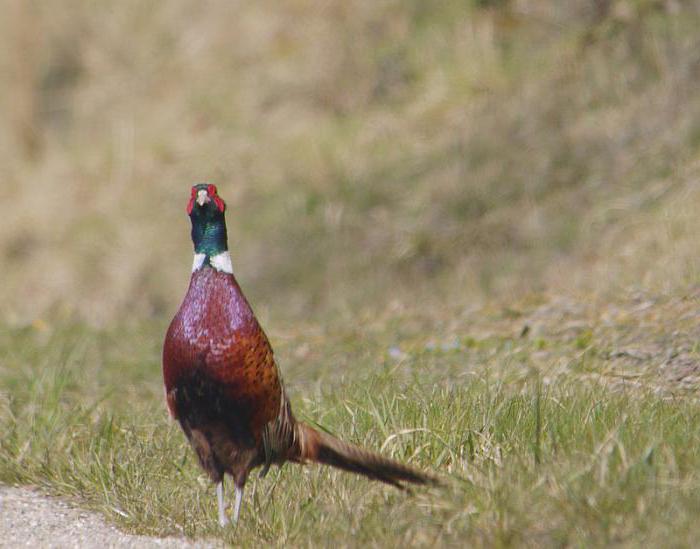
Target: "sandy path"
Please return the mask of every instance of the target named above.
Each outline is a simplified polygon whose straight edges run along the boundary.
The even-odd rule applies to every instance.
[[[219,546],[211,543],[194,543],[183,538],[154,538],[125,534],[109,524],[98,514],[78,509],[56,498],[48,497],[28,488],[15,488],[0,485],[0,548],[30,547],[49,548],[132,548],[206,548]]]

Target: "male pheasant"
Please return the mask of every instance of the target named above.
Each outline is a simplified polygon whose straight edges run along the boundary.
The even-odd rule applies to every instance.
[[[226,206],[214,185],[198,184],[192,187],[187,211],[191,219],[195,256],[189,289],[167,332],[163,352],[163,370],[167,403],[171,416],[178,420],[202,466],[216,486],[219,522],[223,526],[228,523],[224,509],[223,479],[226,473],[232,476],[235,486],[234,523],[238,520],[244,488],[249,472],[255,467],[263,466],[263,476],[272,464],[316,462],[330,465],[402,488],[404,483],[429,484],[437,481],[431,476],[341,441],[295,420],[269,342],[233,275],[224,214]]]

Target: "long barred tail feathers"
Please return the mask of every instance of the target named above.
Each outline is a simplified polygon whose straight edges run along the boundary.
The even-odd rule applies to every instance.
[[[340,440],[326,433],[321,432],[299,421],[295,426],[298,452],[300,454],[293,459],[302,463],[307,461],[320,463],[365,476],[371,479],[381,481],[401,489],[406,489],[403,483],[409,483],[421,485],[439,485],[440,483],[436,477]]]

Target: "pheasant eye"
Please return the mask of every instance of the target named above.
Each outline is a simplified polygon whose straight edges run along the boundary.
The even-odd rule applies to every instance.
[[[217,188],[215,185],[211,184],[209,184],[207,188],[207,191],[210,196],[216,196],[217,194]]]

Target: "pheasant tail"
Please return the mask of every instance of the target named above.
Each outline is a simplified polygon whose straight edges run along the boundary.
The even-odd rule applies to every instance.
[[[351,472],[363,475],[371,479],[378,480],[402,489],[406,489],[403,483],[424,484],[438,485],[438,481],[435,477],[340,440],[326,433],[321,432],[303,423],[295,423],[296,436],[298,443],[298,458],[290,458],[294,461],[305,462],[309,461],[328,465]]]

